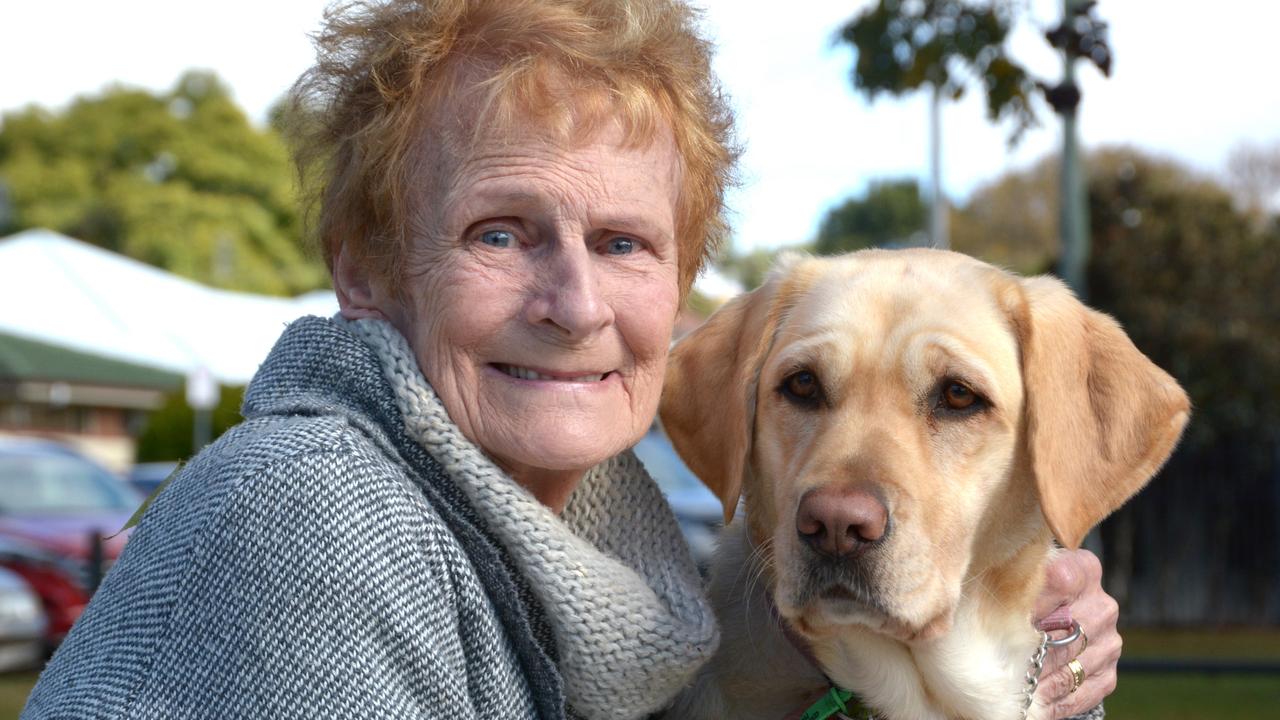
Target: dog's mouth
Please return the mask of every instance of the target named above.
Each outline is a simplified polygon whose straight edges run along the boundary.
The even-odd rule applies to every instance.
[[[927,641],[945,632],[950,627],[950,612],[926,618],[911,617],[893,609],[897,606],[881,592],[872,572],[863,568],[810,566],[809,571],[793,593],[789,593],[791,602],[779,602],[779,610],[806,634],[816,636],[839,632],[850,626],[860,626],[903,642],[912,643]]]
[[[870,609],[882,610],[883,605],[878,588],[877,573],[873,564],[868,562],[850,563],[815,555],[802,564],[803,570],[789,582],[794,589],[790,594],[795,606],[801,607],[818,602],[842,603],[862,605]]]
[[[827,588],[815,594],[816,600],[832,603],[850,603],[863,606],[869,609],[880,610],[879,603],[864,589],[860,586],[851,587],[842,585],[836,585]]]
[[[910,620],[891,610],[884,601],[860,588],[841,585],[826,588],[812,595],[807,603],[798,607],[797,616],[791,621],[807,635],[818,636],[839,632],[850,626],[859,626],[906,643],[926,642],[946,632],[950,627],[950,616],[947,612],[920,622]]]
[[[857,585],[834,585],[813,593],[803,606],[805,615],[824,618],[828,622],[835,624],[861,624],[874,627],[880,624],[891,615],[883,602],[865,588]]]

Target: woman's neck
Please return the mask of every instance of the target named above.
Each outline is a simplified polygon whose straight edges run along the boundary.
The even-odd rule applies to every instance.
[[[564,510],[573,491],[585,475],[585,470],[556,470],[528,468],[514,471],[505,468],[518,484],[525,488],[541,503],[558,515]]]

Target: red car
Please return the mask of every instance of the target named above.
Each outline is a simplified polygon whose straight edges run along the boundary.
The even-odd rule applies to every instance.
[[[47,639],[51,647],[60,642],[85,607],[95,585],[122,550],[129,532],[120,532],[143,498],[116,476],[90,460],[59,444],[32,440],[0,439],[0,564],[21,575],[40,597],[48,618]]]

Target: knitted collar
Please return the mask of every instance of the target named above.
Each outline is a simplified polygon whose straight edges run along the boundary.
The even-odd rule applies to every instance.
[[[377,354],[409,432],[444,468],[465,493],[488,528],[505,547],[541,602],[554,630],[569,706],[589,718],[632,719],[663,709],[714,651],[719,639],[713,613],[703,593],[701,581],[675,519],[653,480],[629,450],[587,472],[559,517],[512,480],[459,431],[422,375],[405,339],[385,321],[359,320],[347,325]]]

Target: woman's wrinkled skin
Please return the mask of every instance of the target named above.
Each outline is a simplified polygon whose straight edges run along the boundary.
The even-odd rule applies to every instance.
[[[1062,604],[1069,604],[1074,618],[1088,636],[1087,650],[1080,652],[1083,641],[1077,641],[1069,646],[1051,650],[1046,658],[1037,694],[1038,700],[1053,708],[1053,718],[1064,718],[1079,714],[1099,704],[1115,689],[1117,681],[1117,663],[1121,653],[1122,640],[1117,630],[1118,604],[1101,587],[1102,568],[1099,559],[1087,550],[1061,552],[1048,569],[1046,587],[1037,602],[1036,617],[1044,617]],[[1072,678],[1067,664],[1078,656],[1086,674],[1084,682],[1075,693],[1071,693]]]
[[[558,512],[585,470],[636,444],[655,416],[679,298],[675,230],[678,175],[675,147],[668,133],[637,148],[624,143],[621,129],[611,124],[590,139],[567,143],[536,132],[506,142],[484,141],[465,156],[427,165],[446,168],[447,182],[428,190],[418,227],[434,229],[417,236],[410,254],[402,302],[339,256],[335,275],[345,317],[386,317],[409,341],[422,370],[460,430],[542,502]]]

